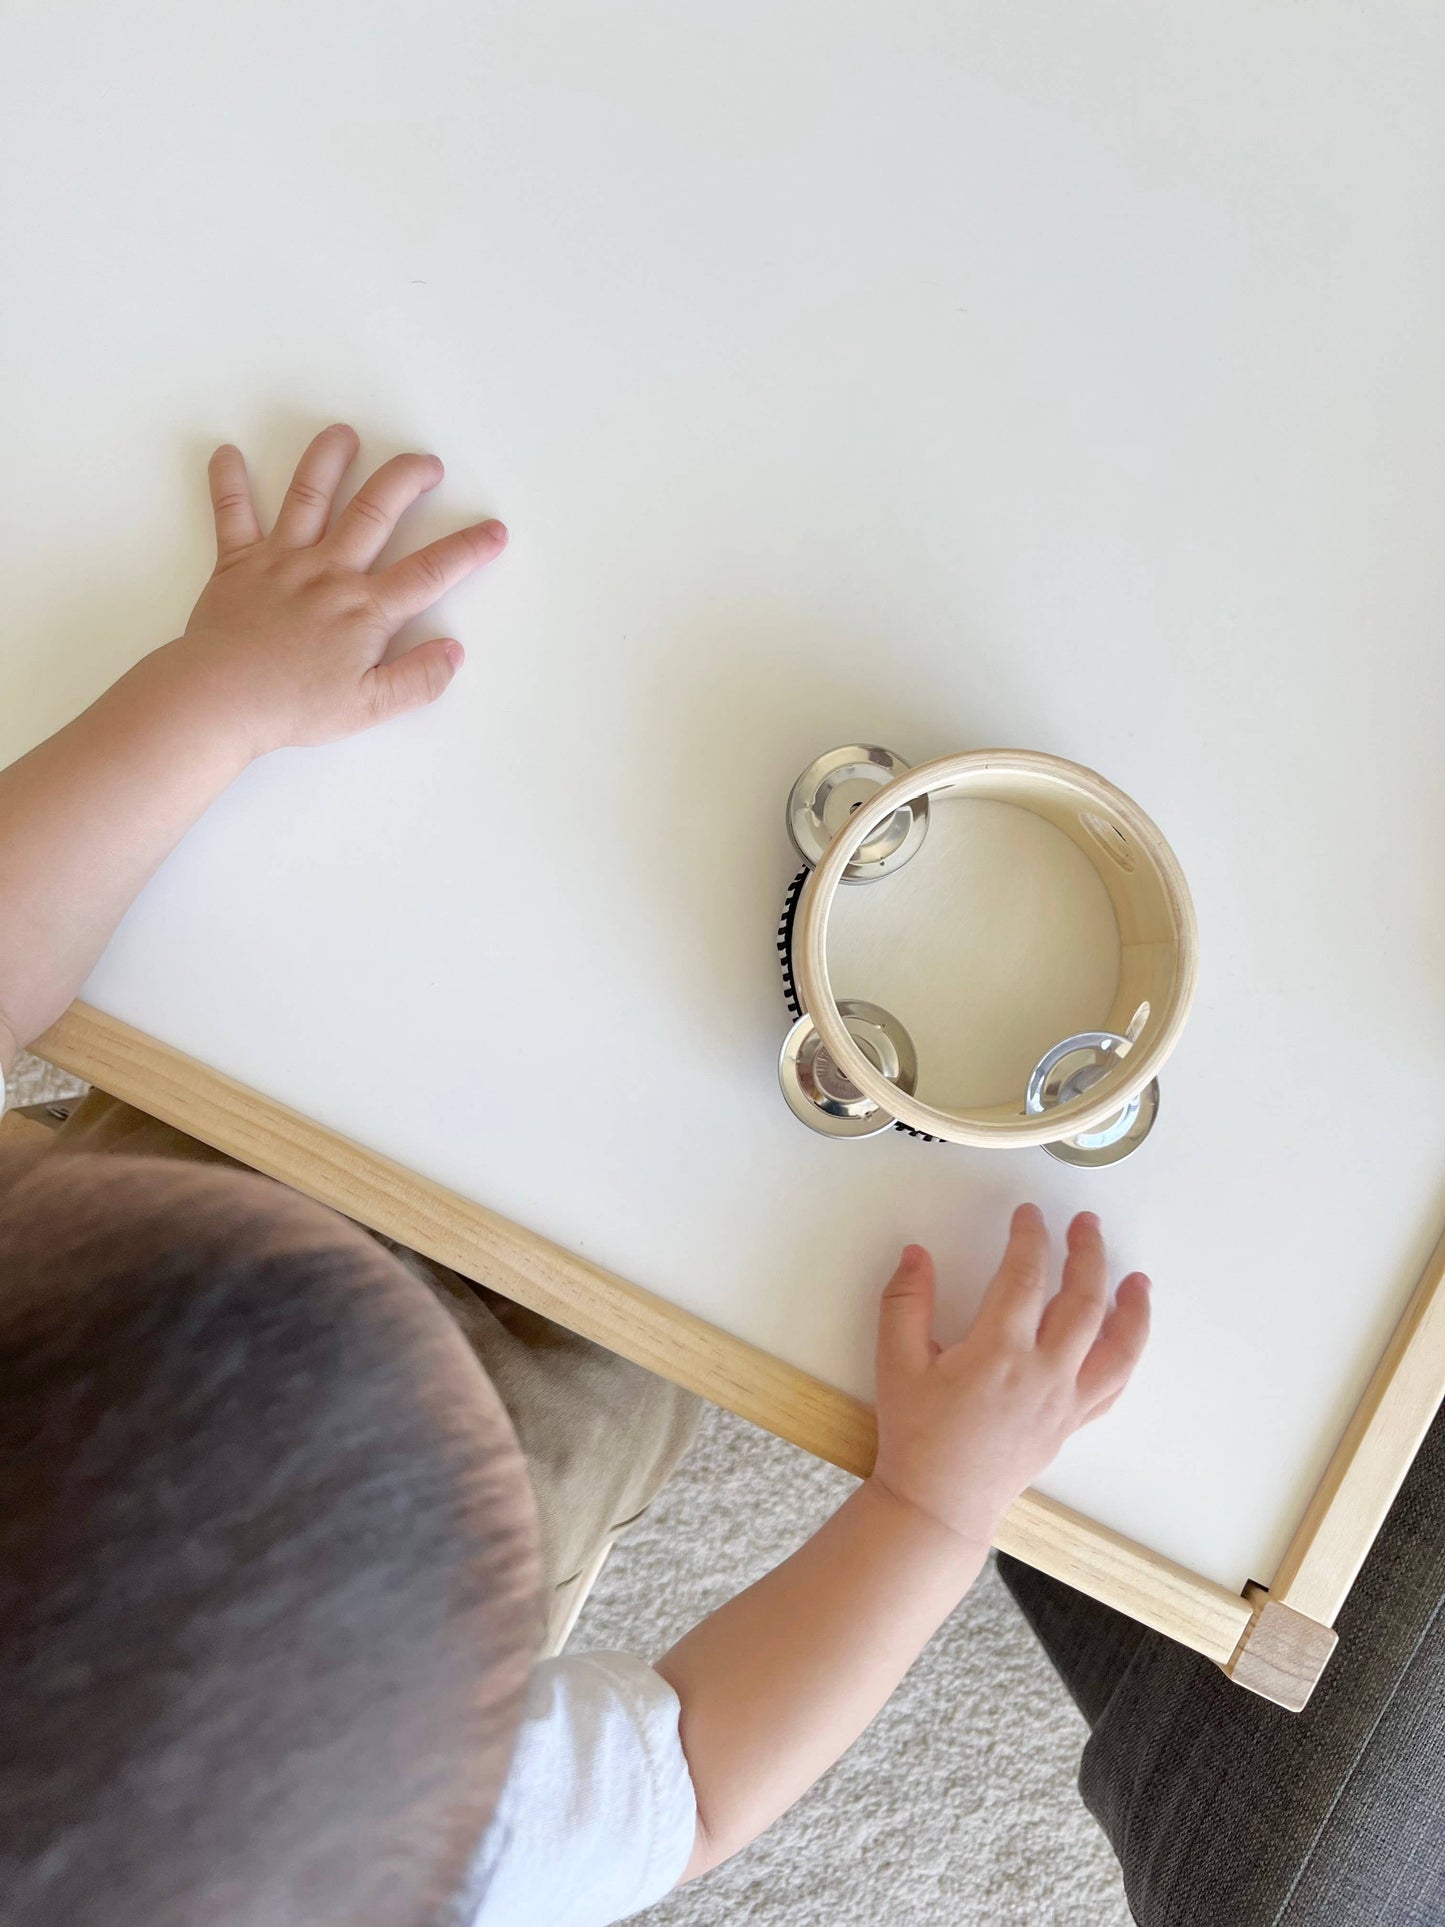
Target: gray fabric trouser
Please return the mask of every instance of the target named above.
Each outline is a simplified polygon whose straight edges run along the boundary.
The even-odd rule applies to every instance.
[[[999,1570],[1091,1727],[1080,1770],[1079,1790],[1118,1854],[1132,1913],[1142,1927],[1443,1927],[1445,1909],[1445,1416],[1442,1409],[1339,1619],[1340,1643],[1304,1712],[1292,1715],[1234,1685],[1204,1659],[1010,1558],[999,1557]]]

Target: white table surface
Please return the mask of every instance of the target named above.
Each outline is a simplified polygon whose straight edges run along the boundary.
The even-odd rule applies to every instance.
[[[450,476],[408,534],[495,511],[514,529],[507,558],[446,608],[471,663],[441,707],[327,752],[284,753],[253,769],[176,854],[129,916],[84,994],[103,1009],[839,1385],[867,1393],[874,1295],[905,1237],[932,1243],[948,1278],[947,1325],[962,1326],[1017,1198],[1102,1211],[1120,1260],[1156,1274],[1156,1336],[1128,1399],[1068,1449],[1043,1489],[1229,1586],[1268,1575],[1431,1243],[1445,1204],[1445,670],[1445,219],[1445,13],[1422,4],[737,4],[274,3],[12,9],[2,112],[4,757],[26,748],[182,623],[209,565],[203,460],[223,437],[244,445],[268,506],[314,428],[348,417],[374,460],[409,445],[440,451]],[[772,930],[792,865],[780,813],[790,779],[818,751],[860,737],[922,757],[985,743],[1049,749],[1101,769],[1161,822],[1192,881],[1202,929],[1202,984],[1150,1144],[1113,1171],[1073,1173],[1042,1155],[824,1141],[790,1118],[773,1079],[783,1020]]]

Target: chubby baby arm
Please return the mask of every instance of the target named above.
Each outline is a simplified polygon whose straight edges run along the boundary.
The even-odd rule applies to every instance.
[[[946,1349],[934,1337],[935,1270],[927,1251],[910,1245],[882,1297],[878,1339],[878,1451],[874,1471],[831,1519],[787,1561],[691,1631],[657,1665],[681,1700],[681,1733],[698,1803],[697,1838],[685,1879],[709,1870],[766,1829],[852,1744],[977,1577],[1002,1514],[1076,1429],[1107,1410],[1125,1386],[1148,1338],[1149,1280],[1133,1272],[1111,1294],[1099,1221],[1083,1213],[1070,1223],[1061,1280],[1056,1287],[1045,1223],[1037,1207],[1024,1204],[1014,1215],[1005,1254],[965,1338]]]

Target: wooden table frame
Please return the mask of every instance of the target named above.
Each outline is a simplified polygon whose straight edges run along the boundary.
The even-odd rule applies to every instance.
[[[871,1468],[877,1437],[869,1406],[484,1208],[363,1148],[112,1018],[77,1002],[31,1049],[50,1062],[347,1215],[509,1296],[860,1477]],[[1239,1683],[1293,1711],[1304,1706],[1337,1641],[1332,1625],[1445,1393],[1445,1241],[1442,1237],[1268,1586],[1252,1583],[1238,1595],[1046,1497],[1026,1491],[1004,1517],[994,1540],[997,1547],[1205,1655]]]

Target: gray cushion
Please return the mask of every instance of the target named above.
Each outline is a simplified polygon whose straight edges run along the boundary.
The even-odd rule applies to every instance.
[[[1230,1683],[1213,1664],[1012,1559],[999,1557],[999,1569],[1092,1728],[1081,1763],[1080,1791],[1119,1856],[1131,1909],[1142,1927],[1443,1927],[1445,1913],[1445,1421],[1442,1412],[1415,1464],[1339,1620],[1340,1644],[1304,1712],[1292,1715]]]

